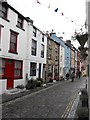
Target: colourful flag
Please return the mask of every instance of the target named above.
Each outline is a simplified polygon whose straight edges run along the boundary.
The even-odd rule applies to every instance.
[[[65,16],[63,15],[65,14],[61,13],[62,16]]]
[[[48,8],[50,8],[50,4],[49,2]]]
[[[42,4],[37,0],[36,0],[38,4]]]
[[[53,11],[57,12],[58,10],[58,8],[57,8]]]

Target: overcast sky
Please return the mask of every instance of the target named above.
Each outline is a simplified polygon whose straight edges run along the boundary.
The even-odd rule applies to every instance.
[[[59,34],[59,36],[63,36],[66,39],[70,39],[72,34],[75,32],[75,29],[79,30],[81,27],[81,25],[84,25],[86,18],[86,11],[85,0],[38,0],[40,3],[39,5],[36,0],[7,0],[10,5],[11,5],[22,14],[26,17],[29,17],[34,21],[34,25],[38,28],[43,31],[51,31],[53,29],[55,30],[53,31]],[[57,12],[53,11],[57,8],[58,8],[58,10]],[[62,13],[64,14],[62,17]],[[47,7],[50,6],[50,8]]]

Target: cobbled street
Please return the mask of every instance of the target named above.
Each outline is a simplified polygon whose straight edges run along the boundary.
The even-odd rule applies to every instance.
[[[66,108],[73,97],[79,90],[85,86],[85,79],[87,78],[82,78],[84,79],[78,79],[73,82],[69,81],[61,82],[59,81],[51,86],[47,88],[45,88],[37,92],[35,92],[33,93],[12,101],[7,102],[2,105],[2,114],[3,118],[61,118],[61,117],[64,113]]]

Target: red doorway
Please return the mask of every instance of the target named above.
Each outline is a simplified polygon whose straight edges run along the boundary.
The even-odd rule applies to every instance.
[[[6,62],[6,69],[7,83],[7,89],[9,89],[13,88],[14,82],[14,60],[12,60],[8,59]]]

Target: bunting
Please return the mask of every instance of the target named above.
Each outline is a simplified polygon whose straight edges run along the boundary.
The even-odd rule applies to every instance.
[[[39,4],[42,4],[37,0],[35,1]]]
[[[58,12],[58,8],[57,8],[53,11]]]
[[[66,16],[65,16],[63,12],[61,12],[61,16],[63,16],[71,22],[78,26],[81,26],[79,25],[72,20],[70,19]],[[38,0],[36,0],[37,3],[46,7],[50,9],[51,7],[49,2],[49,5],[47,6],[43,4]],[[53,10],[55,11],[53,12],[57,12],[55,13],[59,12],[59,8],[57,8]]]
[[[50,4],[49,2],[48,8],[50,8]]]
[[[65,14],[61,13],[62,16],[65,16],[63,15]]]

